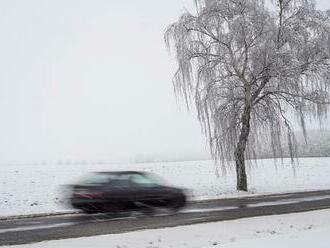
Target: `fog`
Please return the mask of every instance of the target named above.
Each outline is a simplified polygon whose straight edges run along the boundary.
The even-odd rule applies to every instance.
[[[2,33],[0,52],[0,111],[2,118],[0,124],[0,161],[82,160],[126,161],[142,156],[171,159],[208,158],[207,146],[194,113],[187,112],[185,106],[176,100],[171,82],[175,67],[175,60],[168,54],[163,41],[163,34],[167,25],[174,21],[186,9],[192,8],[192,0],[179,1],[175,0],[157,1],[153,0],[127,1],[103,0],[59,0],[55,1],[34,0],[26,1],[13,0],[0,2],[0,29]],[[330,8],[329,0],[318,0],[318,7],[323,9]]]

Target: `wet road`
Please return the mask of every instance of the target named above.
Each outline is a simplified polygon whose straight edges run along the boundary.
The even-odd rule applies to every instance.
[[[144,229],[150,229],[208,222],[237,219],[247,217],[298,212],[320,209],[330,208],[330,190],[319,191],[251,197],[227,199],[205,201],[190,203],[185,209],[174,215],[170,215],[163,212],[155,216],[144,216],[136,214],[127,217],[117,218],[112,218],[102,214],[92,215],[76,214],[56,216],[5,220],[0,220],[0,245],[10,245],[37,242],[47,240],[69,238],[126,232]]]

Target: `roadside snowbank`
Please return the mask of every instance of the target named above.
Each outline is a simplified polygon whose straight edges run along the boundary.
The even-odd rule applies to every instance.
[[[8,165],[1,165],[0,182],[0,216],[32,214],[42,213],[61,212],[68,209],[64,201],[64,195],[60,186],[72,183],[86,173],[92,171],[133,170],[141,170],[153,172],[163,177],[171,184],[182,187],[191,189],[192,199],[206,199],[230,197],[247,194],[238,194],[235,190],[235,175],[233,170],[228,170],[226,175],[216,177],[214,161],[188,161],[183,162],[133,164],[73,165],[22,165],[18,166]],[[248,176],[250,191],[248,194],[262,194],[313,190],[324,189],[330,189],[330,158],[301,158],[300,163],[296,168],[294,173],[289,159],[285,159],[282,165],[279,161],[276,167],[273,160],[259,160],[257,168],[248,170]]]
[[[250,218],[237,220],[193,225],[170,228],[140,231],[128,233],[107,235],[63,240],[50,241],[27,245],[15,246],[10,246],[10,248],[80,248],[86,247],[109,248],[205,248],[217,247],[226,248],[241,248],[245,247],[264,248],[277,248],[281,247],[286,248],[328,248],[330,241],[330,210],[317,211],[301,213]]]

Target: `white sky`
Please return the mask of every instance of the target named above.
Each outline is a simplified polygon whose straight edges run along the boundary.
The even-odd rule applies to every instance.
[[[2,116],[0,124],[0,160],[14,160],[19,161],[32,160],[69,159],[97,159],[118,160],[131,158],[138,154],[153,154],[176,157],[189,155],[196,156],[207,154],[205,150],[206,145],[195,116],[186,112],[184,106],[176,103],[171,82],[175,66],[173,58],[169,57],[163,42],[163,34],[167,25],[174,21],[183,10],[192,6],[192,0],[128,0],[124,1],[114,0],[24,0],[0,1],[0,29],[2,34],[0,50],[0,112]],[[329,0],[318,0],[320,9],[330,8]]]

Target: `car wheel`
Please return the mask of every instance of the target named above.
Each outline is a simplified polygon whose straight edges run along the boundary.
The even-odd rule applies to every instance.
[[[178,198],[172,199],[169,201],[168,208],[175,212],[177,212],[182,208],[185,206],[186,201],[185,197],[182,197]]]
[[[97,213],[97,211],[93,209],[82,209],[83,212],[87,214],[93,214]]]

